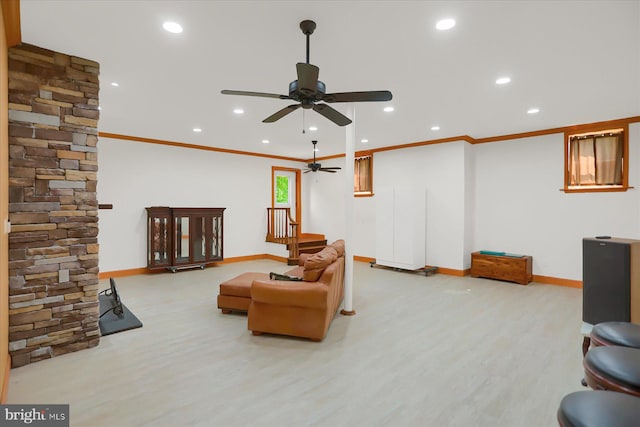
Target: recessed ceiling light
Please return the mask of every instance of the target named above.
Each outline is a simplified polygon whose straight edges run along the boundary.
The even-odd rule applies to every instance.
[[[501,77],[496,80],[496,84],[497,84],[501,85],[506,84],[511,82],[511,79],[508,77]]]
[[[202,132],[202,129],[197,127],[195,127],[194,129],[193,127],[193,132],[200,133],[198,132]]]
[[[436,29],[441,30],[448,30],[454,27],[456,24],[455,20],[450,18],[446,18],[439,21],[438,21],[436,25]]]
[[[244,110],[241,108],[237,108],[233,110],[234,113],[239,115],[244,113]]]
[[[432,125],[431,130],[435,131],[440,130],[440,126],[439,126],[435,125],[437,126],[433,126]]]
[[[163,28],[167,31],[173,33],[180,33],[184,30],[180,24],[173,22],[164,22],[163,24]]]
[[[112,82],[111,85],[115,87],[117,87],[120,85],[116,82]]]
[[[309,129],[311,131],[316,131],[319,129],[315,126],[310,126]]]
[[[361,143],[367,143],[368,141],[368,139],[361,139]]]
[[[268,144],[270,141],[267,139],[263,139],[261,142],[264,144]]]
[[[386,106],[388,107],[384,107],[384,111],[386,112],[390,112],[394,111],[394,107],[390,106]]]
[[[529,114],[537,114],[540,110],[537,108],[531,108],[526,112]]]

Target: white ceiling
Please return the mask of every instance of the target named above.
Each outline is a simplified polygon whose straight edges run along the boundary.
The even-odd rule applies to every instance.
[[[299,29],[300,20],[313,19],[318,26],[311,38],[311,63],[320,67],[320,78],[327,86],[327,92],[390,90],[394,94],[391,102],[355,104],[356,150],[465,135],[479,138],[640,115],[640,1],[149,1],[61,1],[21,0],[22,42],[97,61],[101,64],[100,131],[306,159],[312,156],[311,139],[319,140],[319,157],[344,152],[346,131],[314,112],[299,110],[270,125],[260,121],[292,102],[287,100],[221,95],[222,88],[287,94],[289,82],[296,78],[295,63],[305,61],[305,37]],[[452,16],[458,25],[444,33],[433,28],[438,20]],[[179,21],[185,32],[175,35],[162,30],[163,21]],[[507,75],[513,82],[503,86],[495,85],[496,78]],[[304,126],[318,125],[319,131],[301,134]],[[526,113],[532,106],[542,110],[535,116]],[[237,106],[246,110],[241,117],[232,112]],[[346,104],[331,104],[345,114]],[[391,104],[396,110],[389,114],[381,110]],[[194,134],[193,127],[202,127],[203,133]],[[431,131],[433,125],[440,125],[440,131]]]

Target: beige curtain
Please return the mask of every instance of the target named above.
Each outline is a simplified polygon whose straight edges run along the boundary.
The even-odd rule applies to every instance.
[[[371,192],[371,156],[361,157],[355,159],[354,172],[354,192]]]
[[[622,184],[622,138],[618,136],[598,137],[595,146],[596,174],[596,183],[602,185]]]
[[[595,184],[595,163],[594,138],[576,139],[571,140],[571,174],[570,185],[591,185]]]
[[[622,171],[623,145],[622,134],[610,136],[603,136],[584,138],[575,138],[570,141],[570,185],[618,185],[622,184]]]

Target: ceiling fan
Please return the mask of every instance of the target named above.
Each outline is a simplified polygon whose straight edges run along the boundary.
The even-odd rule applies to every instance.
[[[318,141],[313,139],[312,143],[314,147],[314,152],[313,163],[309,163],[308,165],[308,169],[302,173],[304,173],[321,171],[323,172],[336,173],[338,169],[339,171],[342,167],[321,167],[321,164],[316,162],[316,145]]]
[[[289,94],[285,95],[257,92],[229,90],[222,90],[221,94],[251,96],[293,100],[299,103],[289,105],[263,120],[264,123],[271,123],[278,120],[301,107],[305,109],[312,109],[333,122],[339,126],[343,126],[353,123],[350,119],[325,103],[352,102],[369,102],[388,101],[392,99],[391,91],[374,91],[356,92],[326,93],[326,86],[323,82],[318,80],[319,68],[309,63],[309,48],[310,36],[316,28],[316,22],[309,20],[305,20],[300,23],[301,30],[306,36],[306,63],[296,63],[297,79],[289,84]]]

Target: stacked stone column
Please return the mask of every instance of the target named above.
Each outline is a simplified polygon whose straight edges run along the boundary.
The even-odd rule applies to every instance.
[[[12,228],[9,238],[9,345],[13,368],[73,351],[95,346],[99,343],[98,260],[97,144],[99,109],[99,63],[24,44],[9,49],[9,207]]]

